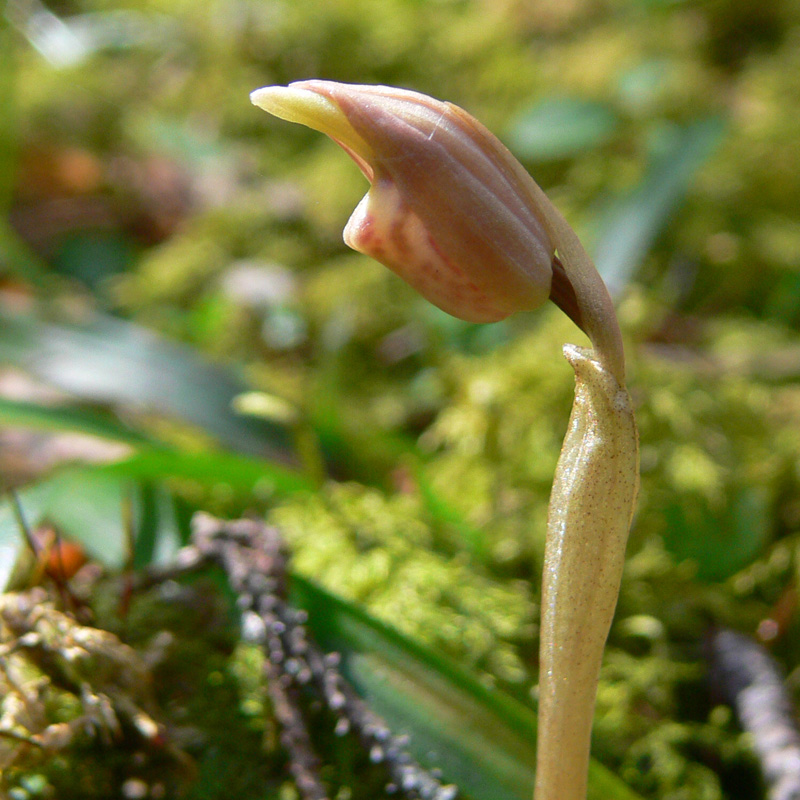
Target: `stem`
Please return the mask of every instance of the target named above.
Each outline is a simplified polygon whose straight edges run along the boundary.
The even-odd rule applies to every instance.
[[[540,697],[535,800],[585,800],[592,720],[602,654],[616,604],[624,561],[625,548],[638,486],[638,436],[629,395],[614,373],[591,351],[567,344],[563,352],[577,374],[575,401],[557,468],[550,503],[544,565],[540,659]]]
[[[625,369],[624,352],[621,333],[611,297],[593,262],[570,225],[537,184],[531,180],[530,188],[534,195],[542,215],[542,221],[559,255],[554,262],[554,278],[557,287],[565,279],[572,287],[571,301],[577,304],[575,311],[564,309],[589,337],[599,363],[613,375],[620,387],[625,387]]]
[[[581,310],[574,288],[558,256],[554,255],[552,262],[552,275],[550,295],[549,299],[569,317],[581,330],[586,331],[585,323],[582,317]]]

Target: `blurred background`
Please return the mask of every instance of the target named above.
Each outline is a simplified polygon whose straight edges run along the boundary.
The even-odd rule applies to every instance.
[[[535,703],[538,597],[547,498],[572,396],[572,378],[559,346],[584,337],[553,309],[486,326],[464,324],[429,306],[383,267],[345,249],[340,232],[367,185],[356,167],[322,135],[269,117],[248,103],[253,88],[311,77],[408,87],[463,106],[499,135],[576,228],[617,299],[642,441],[642,490],[621,599],[599,695],[595,753],[644,798],[762,797],[754,761],[733,719],[708,688],[700,643],[710,619],[769,641],[797,689],[800,640],[794,588],[800,530],[800,113],[800,5],[789,0],[365,0],[66,1],[6,0],[0,16],[0,469],[5,489],[15,489],[30,526],[53,525],[107,570],[164,562],[187,540],[189,516],[199,507],[228,516],[252,511],[279,525],[293,551],[295,569],[528,704]],[[9,581],[21,554],[19,515],[8,501],[0,510],[0,576]]]

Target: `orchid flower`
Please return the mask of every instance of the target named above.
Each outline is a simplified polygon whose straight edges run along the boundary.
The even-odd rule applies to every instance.
[[[609,292],[571,227],[505,146],[478,121],[459,107],[404,89],[311,80],[259,89],[251,94],[252,103],[283,119],[304,124],[328,135],[352,157],[370,183],[369,191],[353,213],[344,231],[345,243],[391,268],[435,305],[453,315],[472,322],[494,322],[518,311],[533,310],[551,298],[589,337],[593,350],[565,344],[564,353],[577,375],[575,402],[556,471],[550,502],[544,564],[540,658],[539,722],[535,800],[581,800],[585,797],[593,710],[602,654],[618,596],[626,543],[638,487],[638,437],[626,380],[622,339]]]

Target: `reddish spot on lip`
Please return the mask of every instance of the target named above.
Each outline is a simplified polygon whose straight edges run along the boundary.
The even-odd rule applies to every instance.
[[[404,226],[406,219],[406,215],[400,214],[392,223],[389,233],[390,240],[394,246],[397,253],[401,258],[405,257],[409,254],[410,248],[404,230]]]
[[[431,247],[447,267],[451,271],[469,287],[469,289],[476,293],[482,293],[482,291],[473,281],[466,279],[462,270],[446,256],[446,254],[440,249],[432,235],[428,234],[428,241]]]
[[[373,187],[367,201],[360,204],[345,232],[345,239],[349,245],[379,261],[401,276],[424,296],[440,308],[459,317],[475,322],[493,322],[507,317],[509,312],[492,299],[491,287],[482,286],[474,281],[468,271],[455,263],[440,247],[431,233],[405,202],[390,181]]]
[[[360,232],[360,237],[364,245],[371,243],[375,236],[375,229],[372,217],[368,217],[362,224]]]

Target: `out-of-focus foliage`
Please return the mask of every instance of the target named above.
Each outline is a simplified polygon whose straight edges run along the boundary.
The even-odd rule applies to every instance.
[[[634,530],[633,546],[652,537],[663,540],[679,561],[694,558],[700,579],[724,579],[751,562],[775,533],[776,522],[792,514],[791,485],[797,487],[793,469],[800,457],[800,438],[792,433],[799,422],[800,389],[789,385],[777,390],[773,381],[755,375],[752,368],[729,369],[724,350],[685,362],[653,346],[631,361],[642,449],[642,483]],[[489,539],[489,551],[500,566],[538,557],[542,549],[540,520],[546,511],[549,484],[566,422],[558,422],[558,408],[567,405],[571,385],[564,366],[550,356],[570,334],[565,324],[549,325],[516,340],[513,345],[482,359],[453,360],[454,398],[425,433],[422,441],[435,451],[426,469],[441,496],[456,506]],[[652,314],[641,295],[630,294],[620,313],[642,325]],[[721,344],[733,326],[721,322],[714,332]],[[751,337],[769,336],[770,330],[750,324]],[[531,497],[538,497],[539,506],[531,519]]]
[[[377,264],[345,250],[340,229],[367,186],[356,168],[325,138],[268,117],[247,102],[253,87],[311,77],[406,86],[459,103],[485,122],[516,152],[597,255],[618,297],[642,442],[642,487],[621,597],[600,686],[594,752],[644,797],[750,800],[761,796],[746,743],[704,684],[701,637],[710,618],[750,631],[767,618],[781,637],[776,649],[790,672],[800,664],[800,633],[791,599],[800,529],[800,219],[800,172],[796,167],[800,125],[800,6],[777,0],[436,0],[218,0],[203,4],[163,0],[73,0],[50,5],[10,0],[0,14],[0,420],[0,464],[5,484],[18,486],[31,526],[53,522],[106,564],[163,562],[185,540],[191,510],[265,513],[285,530],[298,571],[476,671],[482,680],[535,704],[538,592],[547,498],[573,392],[560,344],[583,337],[553,310],[478,328],[444,316]],[[0,510],[0,576],[8,574],[18,554],[18,522],[8,505]],[[101,437],[125,448],[122,456],[89,439],[56,439],[52,433]],[[230,405],[238,391],[262,391],[262,402]],[[19,783],[20,799],[46,791]],[[268,419],[241,416],[248,407]]]

